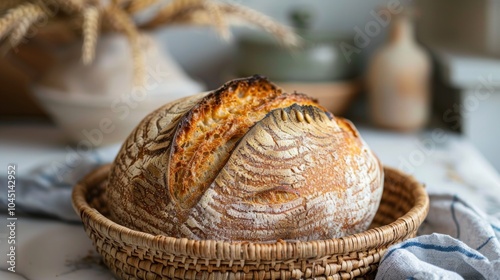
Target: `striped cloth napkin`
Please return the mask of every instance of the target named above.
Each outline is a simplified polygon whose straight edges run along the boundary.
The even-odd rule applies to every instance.
[[[90,150],[83,155],[75,154],[69,154],[60,158],[54,158],[54,160],[41,165],[35,168],[22,176],[18,175],[16,179],[16,212],[26,214],[41,216],[53,217],[70,222],[82,222],[73,209],[71,197],[73,186],[87,174],[101,165],[112,162],[116,156],[121,145],[114,144],[112,145]],[[0,208],[7,209],[8,201],[6,196],[0,196]],[[0,175],[0,189],[7,189],[7,178]],[[67,162],[67,158],[73,158],[71,162]]]
[[[500,221],[497,217],[488,216],[456,196],[430,194],[430,212],[419,230],[417,237],[391,247],[389,249],[381,261],[376,279],[455,279],[500,279]]]

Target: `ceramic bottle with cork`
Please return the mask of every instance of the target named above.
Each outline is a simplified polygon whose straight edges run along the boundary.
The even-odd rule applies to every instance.
[[[408,13],[393,16],[389,38],[385,45],[376,52],[369,65],[368,80],[368,96],[371,121],[377,126],[402,131],[415,131],[424,127],[428,120],[430,112],[430,104],[429,81],[431,69],[429,55],[415,42],[413,23]]]

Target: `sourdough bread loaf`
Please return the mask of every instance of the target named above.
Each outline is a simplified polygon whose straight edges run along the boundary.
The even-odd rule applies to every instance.
[[[162,107],[147,116],[125,141],[115,161],[107,183],[107,195],[111,219],[130,228],[150,233],[178,237],[240,241],[270,241],[282,239],[308,240],[332,238],[363,231],[369,226],[379,205],[383,186],[383,171],[379,161],[363,141],[350,121],[335,117],[306,95],[284,93],[264,77],[254,76],[249,78],[230,81],[217,90],[178,100]]]

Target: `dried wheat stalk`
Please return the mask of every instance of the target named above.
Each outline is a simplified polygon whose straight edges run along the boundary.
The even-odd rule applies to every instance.
[[[218,33],[223,39],[227,40],[230,38],[230,34],[229,27],[226,22],[223,11],[222,11],[220,6],[216,3],[210,1],[206,1],[202,4],[205,6],[213,21],[213,24],[216,29]]]
[[[157,3],[158,3],[159,0],[142,0],[140,1],[131,1],[130,5],[127,8],[127,12],[132,13],[132,14],[143,10]]]
[[[190,12],[198,10],[203,7],[204,0],[174,0],[160,10],[153,19],[146,23],[140,26],[146,28],[154,28],[162,25],[166,25],[177,22],[178,18],[182,18],[186,16]]]
[[[214,26],[219,35],[224,39],[229,39],[230,35],[228,24],[226,20],[224,11],[221,9],[220,4],[212,1],[194,0],[174,0],[161,9],[152,20],[142,25],[143,28],[154,28],[158,26],[172,24],[210,25]]]
[[[138,27],[133,19],[134,14],[145,9],[159,4],[161,0],[114,0],[108,1],[90,0],[0,0],[0,42],[9,37],[10,47],[17,45],[27,33],[32,25],[43,18],[58,22],[66,22],[68,26],[72,26],[76,22],[83,38],[82,55],[82,60],[85,65],[93,61],[95,54],[95,49],[99,34],[104,31],[116,31],[123,32],[129,40],[135,67],[134,78],[136,82],[143,80],[145,67],[143,54],[140,47],[139,28],[152,28],[177,23],[184,23],[214,26],[221,38],[230,38],[229,25],[243,21],[248,24],[257,26],[269,32],[278,38],[286,45],[298,45],[298,39],[291,30],[275,22],[270,18],[253,10],[238,5],[219,2],[211,0],[172,0],[161,8],[151,20]]]
[[[134,84],[141,84],[144,79],[145,68],[144,63],[144,58],[140,48],[140,39],[139,32],[131,17],[124,11],[116,6],[112,5],[106,8],[105,12],[107,16],[107,19],[112,27],[119,31],[123,32],[127,37],[129,41],[131,48],[132,58],[134,62]]]
[[[46,13],[41,9],[34,9],[32,14],[30,14],[30,16],[25,18],[19,22],[18,22],[16,27],[14,27],[9,37],[10,47],[13,48],[17,46],[22,40],[26,35],[32,25],[37,22],[46,17],[47,17]]]
[[[9,41],[11,48],[15,48],[23,39],[26,35],[29,29],[33,24],[44,16],[44,15],[45,14],[41,13],[35,17],[29,18],[22,21],[18,23],[18,26],[13,29],[9,37]]]
[[[300,45],[300,39],[291,29],[276,22],[266,15],[240,5],[234,4],[214,2],[212,5],[217,5],[217,12],[223,15],[225,21],[229,21],[232,24],[246,23],[248,25],[254,25],[270,33],[281,41],[284,45],[294,47]],[[209,25],[217,25],[217,20],[212,9],[207,8],[205,1],[187,0],[174,0],[171,4],[161,9],[153,19],[141,26],[144,28],[154,28],[160,25],[173,24],[179,23],[184,24]]]
[[[99,31],[99,18],[100,16],[98,7],[91,6],[86,8],[83,13],[83,24],[82,31],[83,37],[82,56],[82,60],[85,65],[89,64],[94,60],[96,44],[98,39]]]
[[[89,0],[51,0],[54,5],[54,7],[61,7],[64,11],[68,13],[72,13],[81,12],[84,8],[88,1]]]
[[[32,21],[37,18],[39,14],[44,12],[42,8],[38,5],[27,3],[14,8],[8,10],[4,16],[0,18],[0,40],[6,36],[16,25],[24,21]]]
[[[245,21],[249,24],[251,24],[261,28],[274,36],[280,40],[284,45],[293,47],[301,45],[300,38],[289,28],[276,22],[269,17],[263,14],[256,11],[237,4],[231,4],[221,3],[221,8],[226,15],[234,19],[241,19]]]

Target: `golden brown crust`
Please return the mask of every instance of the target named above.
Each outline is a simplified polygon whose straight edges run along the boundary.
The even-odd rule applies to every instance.
[[[273,109],[287,107],[293,104],[311,105],[316,104],[314,100],[304,95],[294,94],[284,94],[274,85],[265,78],[260,76],[255,76],[248,79],[242,79],[231,81],[205,97],[196,105],[179,121],[179,125],[173,139],[173,144],[168,162],[168,187],[172,197],[183,209],[189,209],[194,205],[212,182],[220,169],[226,162],[235,145],[251,126],[261,119]]]
[[[361,139],[353,125],[346,120],[334,117],[311,99],[303,95],[285,93],[262,77],[255,77],[231,81],[216,91],[167,104],[147,117],[137,128],[125,143],[116,160],[109,180],[108,197],[112,219],[126,226],[151,233],[198,239],[246,240],[259,241],[286,239],[310,240],[337,237],[366,229],[377,209],[382,191],[382,170],[379,162]]]
[[[321,110],[314,106],[293,105],[287,108],[274,110],[254,126],[242,139],[210,188],[193,211],[183,228],[183,233],[190,237],[209,238],[216,236],[220,239],[260,241],[264,240],[293,239],[309,240],[337,237],[363,230],[369,225],[378,206],[381,189],[381,175],[378,162],[369,150],[364,148],[354,128],[346,129],[348,124],[344,120],[340,126]]]

